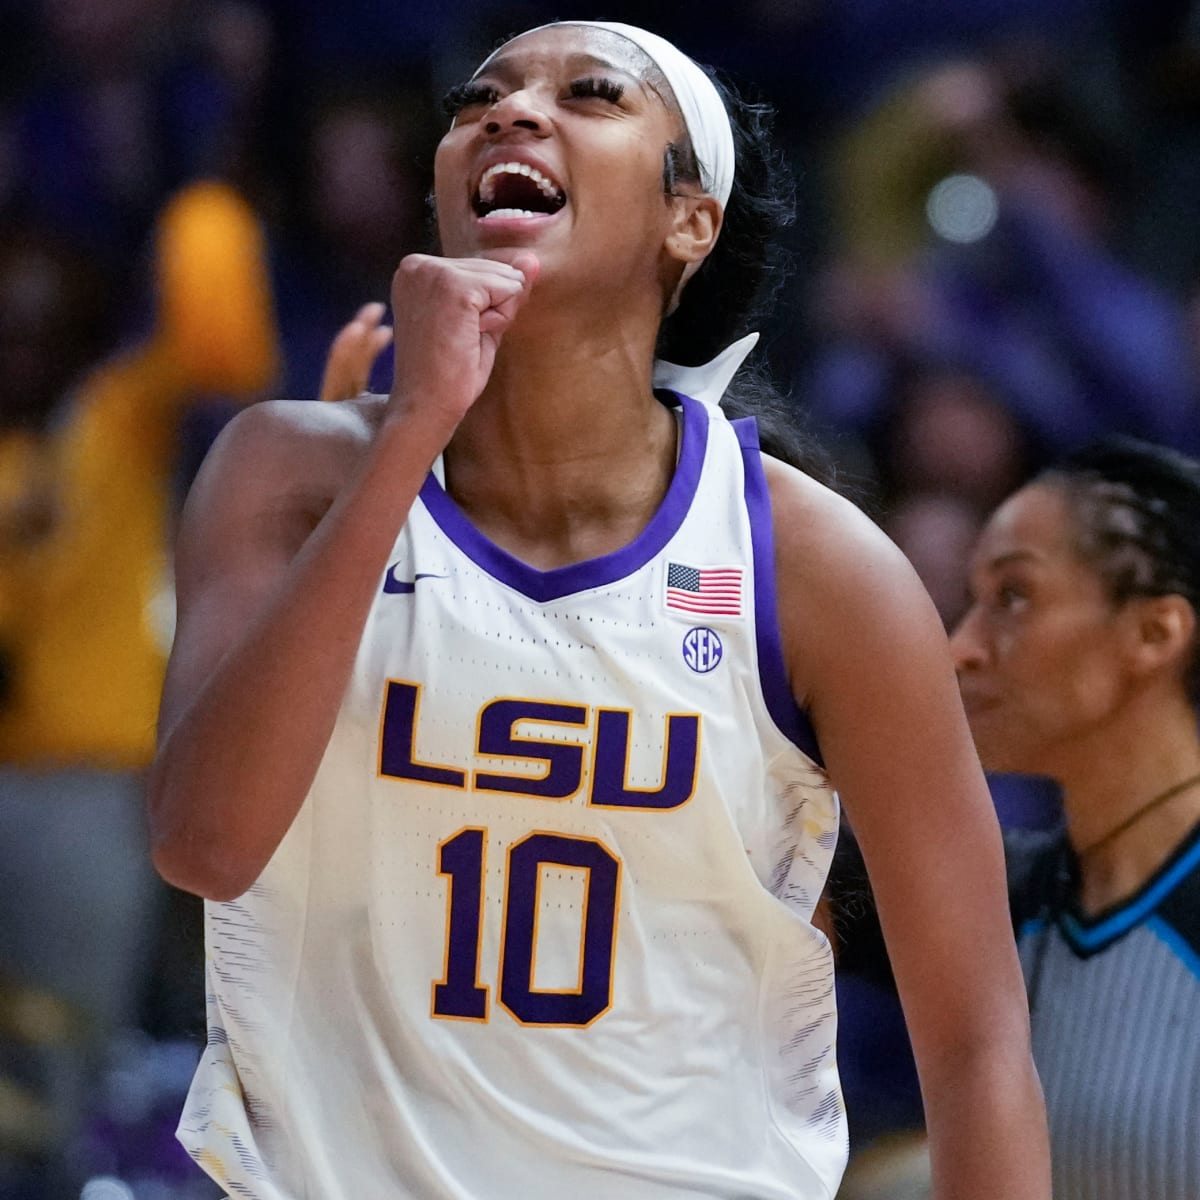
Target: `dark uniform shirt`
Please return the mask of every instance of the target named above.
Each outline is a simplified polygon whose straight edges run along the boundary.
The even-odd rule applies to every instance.
[[[1197,1200],[1200,1196],[1200,830],[1198,826],[1136,894],[1094,916],[1083,916],[1077,905],[1073,861],[1062,838],[1031,846],[1010,839],[1010,871],[1019,948],[1030,999],[1034,1055],[1045,1093],[1050,1126],[1055,1200]]]
[[[1087,917],[1078,909],[1076,864],[1063,834],[1010,830],[1005,833],[1011,905],[1030,1003],[1034,1056],[1045,1093],[1050,1127],[1055,1200],[1200,1200],[1200,826],[1196,827],[1137,893],[1096,916]],[[838,969],[894,988],[863,864],[852,835],[843,832],[830,883],[839,947]]]

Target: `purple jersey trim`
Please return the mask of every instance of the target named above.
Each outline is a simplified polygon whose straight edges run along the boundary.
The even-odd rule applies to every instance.
[[[707,449],[708,417],[701,404],[687,396],[677,395],[683,416],[678,463],[665,496],[645,529],[630,544],[607,555],[547,571],[538,570],[499,547],[475,528],[430,472],[419,496],[440,530],[484,572],[536,602],[543,603],[613,583],[634,573],[658,554],[678,530],[688,512],[698,485]]]
[[[762,465],[756,424],[752,416],[731,421],[741,447],[744,465],[745,497],[752,538],[755,604],[755,627],[760,683],[768,711],[781,732],[816,763],[824,766],[814,729],[807,715],[795,701],[788,679],[778,621],[775,579],[773,521],[768,487]]]

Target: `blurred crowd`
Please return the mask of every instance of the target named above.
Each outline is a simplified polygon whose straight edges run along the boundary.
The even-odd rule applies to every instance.
[[[0,1198],[203,1200],[214,1195],[170,1137],[203,1028],[202,959],[196,904],[156,881],[146,862],[139,781],[152,753],[157,695],[172,629],[171,533],[187,486],[216,433],[238,408],[268,396],[315,397],[331,338],[366,300],[385,300],[397,260],[433,244],[425,197],[444,94],[500,36],[564,13],[534,0],[445,5],[367,0],[0,0],[0,549],[0,1140]],[[1193,208],[1200,181],[1200,5],[1191,0],[750,0],[737,7],[642,0],[601,14],[650,26],[757,88],[779,111],[778,131],[797,179],[800,211],[788,247],[793,268],[763,339],[773,370],[836,458],[843,483],[910,555],[949,627],[964,612],[967,551],[990,509],[1051,457],[1115,430],[1200,452],[1200,245]],[[867,985],[845,983],[845,1070],[852,1126],[860,1145],[921,1119],[893,1008]],[[997,778],[996,799],[1005,822],[1038,826],[1055,820],[1050,790]],[[371,382],[386,391],[391,362],[384,353]]]

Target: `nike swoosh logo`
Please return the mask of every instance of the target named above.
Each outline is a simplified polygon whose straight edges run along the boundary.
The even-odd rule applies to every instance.
[[[383,589],[384,593],[401,594],[410,594],[415,592],[417,581],[429,578],[445,579],[449,576],[431,573],[416,573],[412,581],[398,580],[395,575],[395,565],[393,564],[389,569],[385,578]]]

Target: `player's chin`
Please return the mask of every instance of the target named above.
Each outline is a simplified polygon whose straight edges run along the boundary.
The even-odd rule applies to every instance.
[[[536,283],[527,301],[545,290],[547,284],[554,280],[556,285],[562,282],[564,265],[570,270],[572,258],[554,238],[536,243],[519,243],[507,242],[479,247],[472,252],[475,258],[504,263],[517,268],[525,274],[527,281]],[[531,269],[534,277],[530,281]]]
[[[481,247],[472,252],[469,256],[512,265],[519,258],[528,259],[532,253],[541,262],[545,256],[536,247],[507,245]]]

